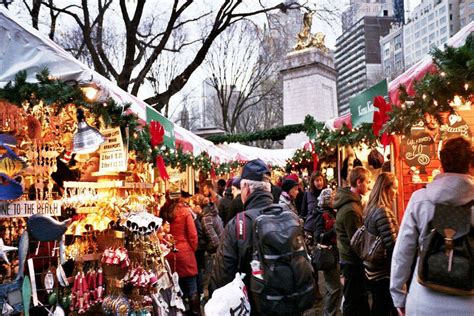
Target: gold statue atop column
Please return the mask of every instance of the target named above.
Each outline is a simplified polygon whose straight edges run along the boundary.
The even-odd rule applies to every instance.
[[[320,49],[325,54],[329,52],[329,49],[325,45],[325,36],[323,32],[318,32],[315,34],[311,34],[312,19],[315,12],[305,12],[303,18],[303,26],[301,30],[297,35],[297,42],[295,46],[294,45],[294,50],[300,50],[308,48],[313,47]]]

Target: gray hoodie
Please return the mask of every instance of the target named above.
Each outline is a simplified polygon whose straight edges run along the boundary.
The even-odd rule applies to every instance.
[[[418,266],[418,258],[417,254],[418,246],[429,233],[429,223],[433,217],[435,204],[465,205],[474,199],[474,176],[450,173],[445,173],[437,176],[432,183],[428,184],[426,188],[414,192],[406,208],[392,257],[390,288],[395,307],[406,307],[406,315],[474,315],[474,296],[467,297],[453,296],[430,290],[417,282],[417,266],[409,290],[407,294],[406,284],[410,277],[412,264],[415,260]],[[471,210],[471,223],[474,227],[474,206]]]

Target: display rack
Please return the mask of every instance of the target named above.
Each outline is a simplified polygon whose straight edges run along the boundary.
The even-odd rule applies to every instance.
[[[140,190],[147,189],[153,189],[153,185],[149,183],[141,182],[129,182],[122,180],[110,180],[112,181],[96,182],[88,182],[70,181],[64,182],[64,188],[81,188],[104,189],[119,188],[124,189],[136,189]]]

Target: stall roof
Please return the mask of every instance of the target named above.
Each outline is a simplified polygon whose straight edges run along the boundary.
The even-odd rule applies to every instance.
[[[151,108],[148,104],[118,87],[116,84],[94,71],[84,64],[76,59],[57,44],[33,28],[19,21],[4,8],[0,6],[0,88],[15,79],[16,74],[20,71],[26,71],[28,76],[27,81],[36,82],[36,74],[46,67],[54,77],[64,81],[74,80],[80,83],[95,83],[111,97],[120,103],[131,103],[131,109],[143,121],[147,122],[147,108]],[[291,150],[270,150],[236,144],[218,146],[171,122],[174,128],[176,143],[186,151],[192,151],[196,156],[202,152],[207,152],[214,162],[226,162],[242,157],[260,158],[274,165],[283,166],[287,163],[285,159],[290,158],[295,149]]]
[[[434,70],[433,61],[431,55],[427,55],[419,61],[413,65],[402,74],[390,82],[388,86],[390,100],[392,104],[398,104],[398,89],[400,85],[406,85],[408,93],[413,92],[414,81],[421,79],[428,71]],[[474,30],[474,21],[467,25],[450,38],[448,40],[446,44],[449,46],[456,47],[462,46],[465,42],[467,38]],[[444,49],[444,44],[438,48]]]
[[[408,92],[413,92],[413,88],[415,81],[420,79],[429,71],[435,70],[434,69],[433,61],[431,55],[428,54],[409,68],[402,74],[393,80],[388,85],[388,91],[391,104],[398,104],[398,90],[400,85],[405,85]],[[458,47],[464,44],[467,38],[474,30],[474,21],[467,25],[450,38],[448,40],[446,44],[453,47]],[[326,122],[326,126],[330,129],[336,129],[341,127],[343,123],[350,125],[351,121],[351,114],[347,113],[339,117],[331,119]],[[444,49],[444,44],[439,48]]]

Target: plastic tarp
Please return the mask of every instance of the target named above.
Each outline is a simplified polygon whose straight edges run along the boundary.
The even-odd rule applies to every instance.
[[[278,166],[282,167],[286,165],[286,160],[292,158],[296,150],[297,149],[267,149],[259,148],[243,145],[239,143],[232,143],[228,144],[220,144],[216,146],[221,147],[224,151],[229,152],[233,151],[235,155],[233,159],[239,160],[243,160],[245,161],[254,159],[259,158],[263,160],[268,164],[274,166]]]

